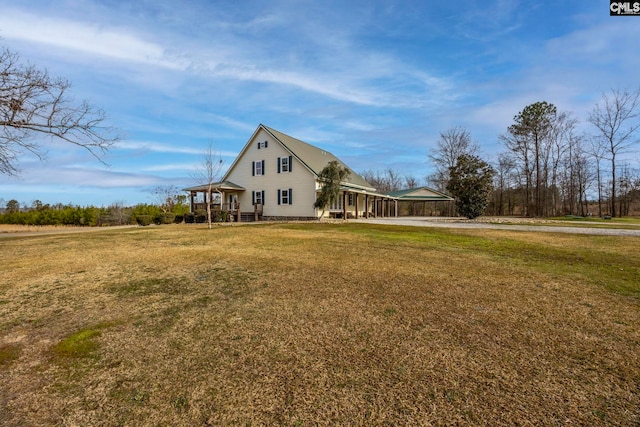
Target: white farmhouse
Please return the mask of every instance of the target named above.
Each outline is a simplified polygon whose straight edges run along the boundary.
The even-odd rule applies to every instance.
[[[329,162],[336,161],[351,172],[346,181],[342,183],[339,199],[324,212],[330,216],[344,218],[397,216],[399,198],[379,193],[361,177],[331,153],[261,124],[260,124],[220,182],[185,189],[190,195],[191,211],[204,210],[207,203],[214,203],[213,207],[226,211],[237,221],[289,219],[317,219],[323,214],[322,210],[316,209],[314,203],[321,187],[317,179],[321,171]],[[448,196],[436,192],[441,200],[451,200]]]

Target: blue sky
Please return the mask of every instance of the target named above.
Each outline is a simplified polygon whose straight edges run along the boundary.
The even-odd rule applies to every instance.
[[[133,1],[56,0],[19,2],[0,0],[0,44],[20,53],[22,59],[72,81],[74,96],[104,108],[124,138],[104,157],[107,167],[82,150],[69,144],[45,142],[48,156],[44,162],[25,154],[21,159],[19,177],[0,176],[0,199],[105,206],[119,200],[129,204],[154,202],[151,189],[159,185],[191,186],[205,150],[211,143],[229,166],[260,123],[331,151],[356,171],[393,169],[422,179],[432,172],[426,156],[442,131],[454,126],[465,126],[480,146],[486,159],[494,160],[504,148],[498,139],[525,105],[542,100],[553,103],[562,111],[571,111],[584,122],[601,95],[613,88],[638,88],[640,17],[609,17],[609,3],[603,0],[551,1],[478,1],[448,2],[407,0],[369,1],[352,0],[192,1],[141,0]]]

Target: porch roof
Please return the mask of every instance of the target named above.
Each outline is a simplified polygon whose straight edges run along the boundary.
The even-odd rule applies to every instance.
[[[418,187],[420,188],[415,188],[396,191],[390,192],[389,195],[401,201],[405,200],[408,201],[451,201],[455,199],[445,194],[431,188],[427,187]]]
[[[220,182],[212,183],[211,186],[212,191],[244,191],[247,189],[229,181],[222,181]],[[183,191],[190,192],[207,192],[209,189],[209,184],[200,185],[183,189]]]
[[[391,195],[379,193],[374,191],[369,191],[347,185],[341,185],[340,190],[352,193],[356,193],[369,196],[385,199],[395,200],[397,198]]]

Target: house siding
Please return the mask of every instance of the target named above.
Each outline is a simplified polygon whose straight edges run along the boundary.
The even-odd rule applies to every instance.
[[[265,197],[262,214],[264,218],[314,218],[318,216],[314,207],[316,183],[315,175],[293,156],[291,160],[291,171],[278,173],[278,159],[291,156],[290,152],[274,139],[263,129],[259,129],[249,142],[225,177],[225,179],[243,187],[247,190],[239,194],[239,203],[243,212],[253,211],[252,198],[252,192],[259,191],[264,191]],[[278,190],[287,190],[292,189],[292,204],[278,204]],[[253,163],[264,161],[264,168],[263,175],[254,175]],[[258,143],[262,143],[267,141],[266,148],[262,145],[258,149]]]

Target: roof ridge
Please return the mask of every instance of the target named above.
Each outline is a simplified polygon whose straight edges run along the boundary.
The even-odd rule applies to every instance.
[[[350,177],[347,183],[359,187],[376,190],[361,176],[331,152],[272,128],[263,124],[259,124],[275,138],[289,151],[313,173],[318,177],[322,168],[329,162],[334,160],[350,171]],[[313,159],[313,156],[322,156],[322,160],[318,162],[318,158]],[[297,148],[290,145],[299,145]],[[306,153],[303,151],[311,151]]]

